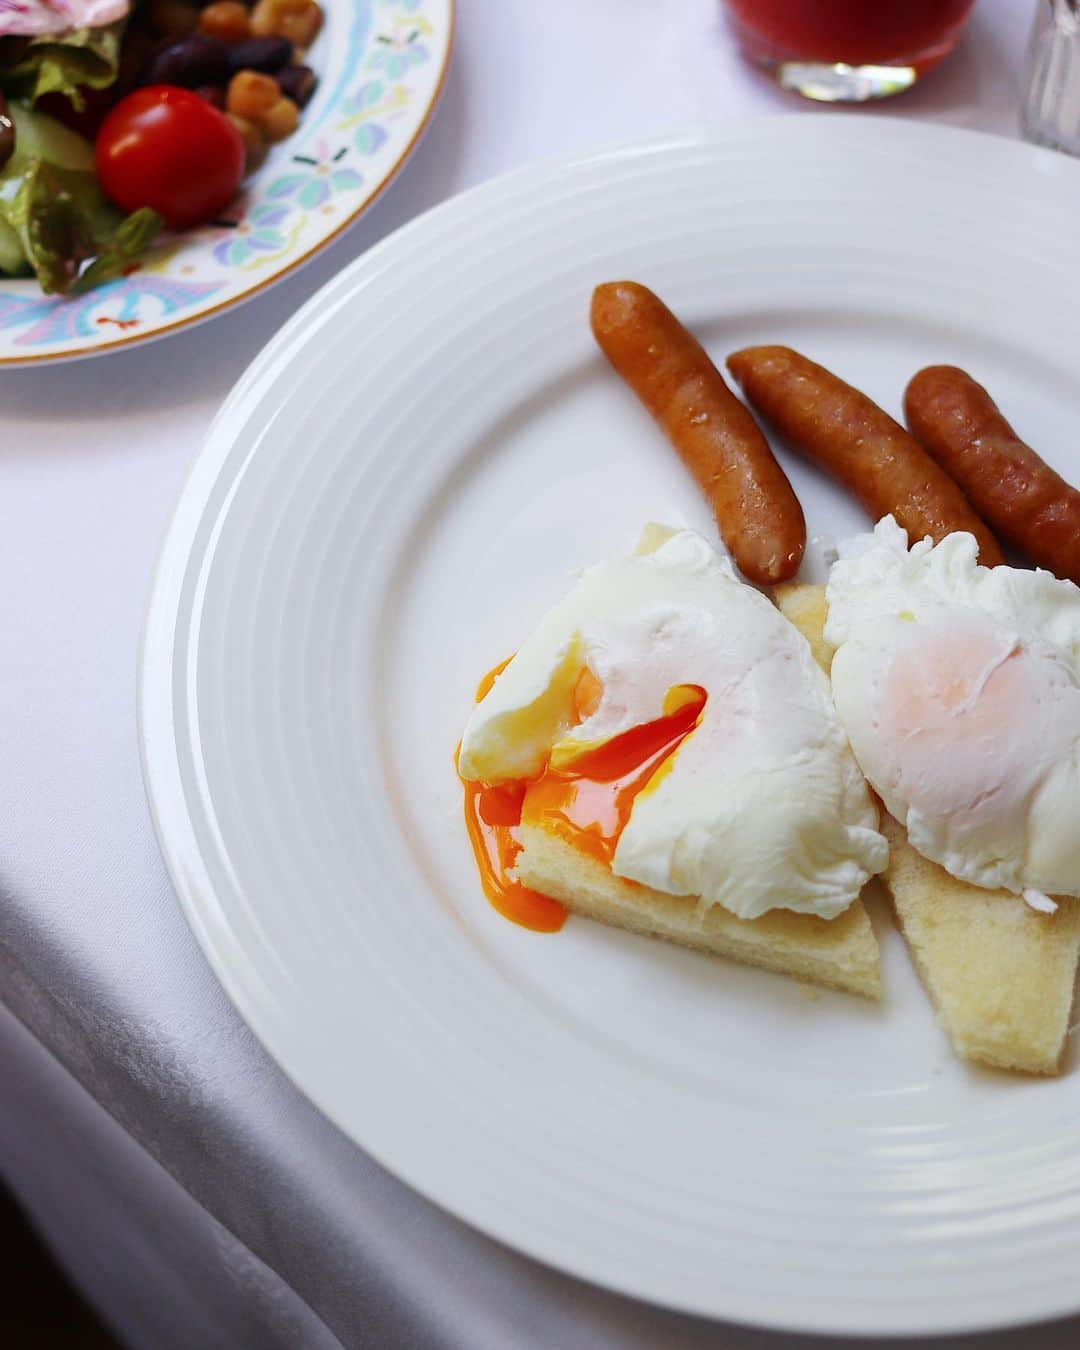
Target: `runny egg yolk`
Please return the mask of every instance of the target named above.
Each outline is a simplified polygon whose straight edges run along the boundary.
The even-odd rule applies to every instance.
[[[508,919],[536,931],[558,931],[566,920],[567,910],[560,902],[528,889],[510,875],[521,847],[511,832],[524,820],[543,824],[583,852],[610,867],[620,837],[638,795],[656,785],[669,768],[676,750],[699,722],[707,697],[700,685],[678,685],[668,691],[662,716],[586,749],[555,769],[549,762],[534,779],[522,779],[490,786],[462,779],[465,796],[465,819],[484,892],[495,909]],[[602,682],[585,666],[574,687],[574,706],[578,723],[595,714],[603,695]],[[480,681],[475,699],[480,702],[509,661],[504,661]]]

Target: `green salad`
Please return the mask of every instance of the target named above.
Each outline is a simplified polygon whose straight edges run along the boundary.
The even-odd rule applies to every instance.
[[[0,275],[34,277],[45,293],[74,294],[132,270],[162,229],[181,230],[216,220],[230,205],[246,175],[258,167],[271,145],[293,133],[317,81],[304,59],[324,17],[317,0],[148,0],[0,0]]]

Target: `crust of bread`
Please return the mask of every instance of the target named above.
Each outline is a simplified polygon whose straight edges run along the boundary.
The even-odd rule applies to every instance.
[[[999,1068],[1042,1074],[1059,1073],[1072,1002],[1080,943],[1080,901],[1064,898],[1054,914],[1037,913],[1020,897],[1006,891],[990,891],[961,882],[912,848],[901,825],[885,814],[882,829],[890,843],[890,865],[882,877],[916,965],[958,1056]],[[780,609],[806,635],[824,669],[829,670],[832,652],[822,637],[827,610],[824,588],[791,584],[776,588]]]
[[[536,823],[523,823],[518,834],[523,846],[516,862],[516,874],[527,886],[562,901],[572,912],[624,929],[783,974],[808,982],[873,999],[880,998],[880,952],[862,901],[857,901],[832,921],[777,909],[755,920],[743,920],[715,905],[699,916],[697,898],[670,895],[618,877],[609,868]]]

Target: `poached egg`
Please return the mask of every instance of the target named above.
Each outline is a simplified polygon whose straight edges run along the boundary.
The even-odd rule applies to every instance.
[[[461,778],[491,784],[538,781],[549,768],[567,770],[628,733],[692,705],[697,720],[637,792],[619,831],[610,864],[614,874],[674,895],[698,896],[703,910],[717,904],[747,920],[778,908],[832,919],[855,901],[869,876],[884,869],[889,855],[873,803],[833,707],[829,686],[806,641],[765,596],[737,578],[729,562],[693,531],[649,526],[636,553],[589,568],[499,674],[469,718],[457,761]],[[583,705],[582,680],[590,695]]]
[[[1080,896],[1080,588],[1047,572],[978,565],[976,540],[967,533],[953,533],[934,546],[928,538],[908,548],[907,535],[890,516],[843,546],[829,578],[826,638],[836,649],[832,667],[833,698],[860,767],[918,851],[960,879],[981,887],[1020,893],[1041,909],[1048,895]]]

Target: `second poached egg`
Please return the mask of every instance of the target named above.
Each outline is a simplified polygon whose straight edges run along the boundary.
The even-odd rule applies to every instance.
[[[985,888],[1024,892],[1038,905],[1044,895],[1080,895],[1080,587],[1041,571],[978,565],[975,538],[958,532],[933,545],[928,538],[908,549],[906,533],[888,516],[873,531],[844,545],[829,579],[826,639],[837,648],[832,666],[833,698],[861,768],[918,851],[960,879]]]

